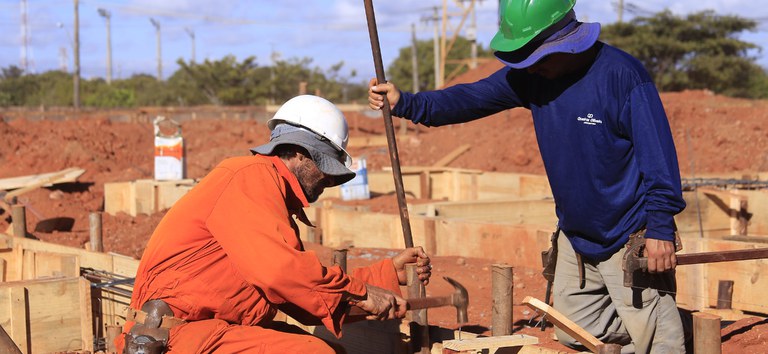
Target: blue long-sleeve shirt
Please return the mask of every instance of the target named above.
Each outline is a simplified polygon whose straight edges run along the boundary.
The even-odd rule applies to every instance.
[[[478,82],[453,86],[445,89],[414,94],[403,92],[392,113],[428,127],[467,122],[515,107],[525,107],[531,110],[540,151],[553,193],[559,225],[577,252],[590,259],[606,260],[627,242],[629,234],[647,226],[646,238],[674,241],[674,216],[684,209],[677,157],[667,118],[658,93],[650,77],[639,61],[619,49],[598,42],[599,50],[594,62],[583,70],[552,80],[520,70],[505,68]]]

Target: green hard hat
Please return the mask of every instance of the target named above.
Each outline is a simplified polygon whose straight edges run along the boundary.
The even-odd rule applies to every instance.
[[[490,47],[495,51],[510,52],[521,48],[543,31],[563,18],[574,6],[576,0],[501,0],[499,6],[500,21],[499,30],[490,43]]]

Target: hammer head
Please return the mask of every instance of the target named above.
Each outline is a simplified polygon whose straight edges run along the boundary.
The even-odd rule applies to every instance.
[[[453,279],[449,277],[442,277],[454,287],[454,291],[451,295],[451,305],[457,308],[457,321],[460,325],[468,322],[468,293],[465,287]]]

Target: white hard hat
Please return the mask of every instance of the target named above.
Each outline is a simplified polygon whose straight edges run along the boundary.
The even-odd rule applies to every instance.
[[[277,125],[281,123],[285,123],[307,129],[325,138],[337,149],[345,155],[345,163],[348,168],[351,164],[351,158],[346,149],[349,137],[348,134],[348,126],[343,114],[334,104],[323,98],[312,95],[299,95],[285,102],[277,111],[273,117],[267,123],[270,130],[274,130]]]

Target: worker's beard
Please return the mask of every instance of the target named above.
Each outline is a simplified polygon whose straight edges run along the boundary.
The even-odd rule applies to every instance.
[[[308,202],[312,203],[316,201],[322,193],[328,184],[328,180],[311,159],[305,159],[292,170],[296,177]]]

